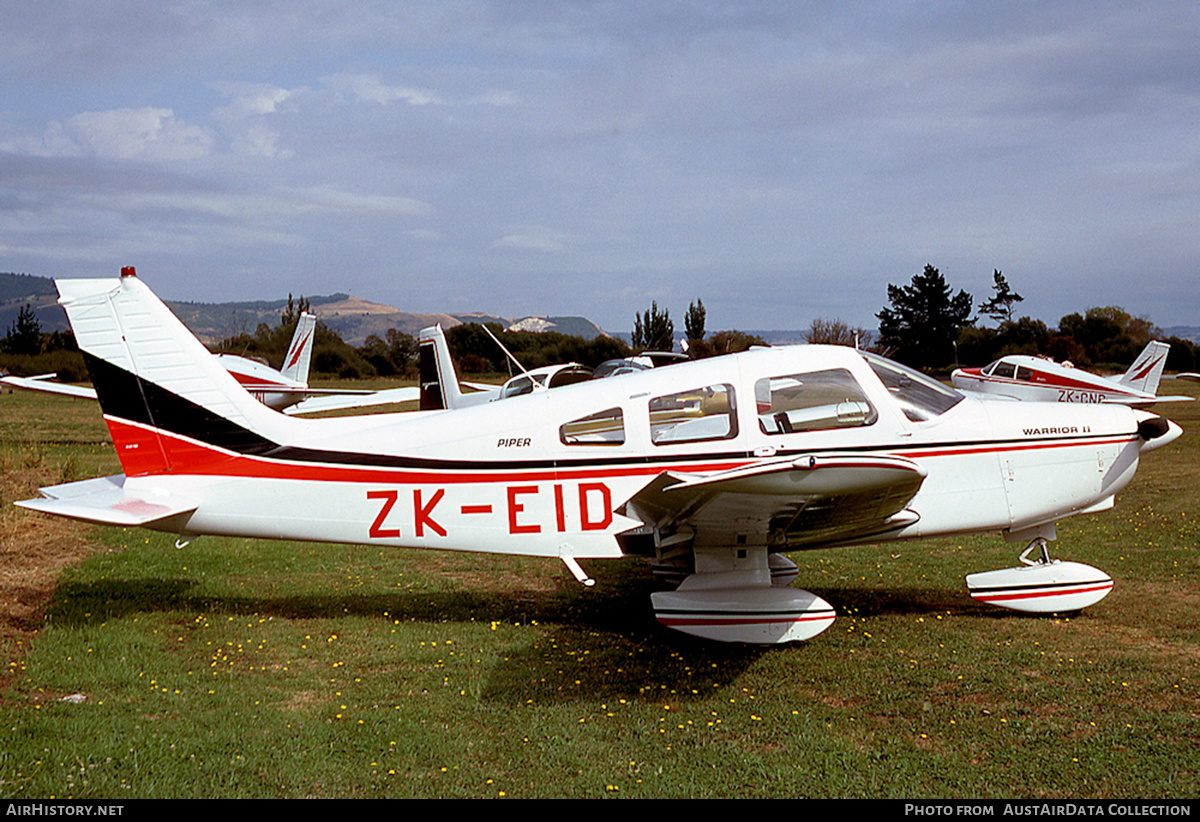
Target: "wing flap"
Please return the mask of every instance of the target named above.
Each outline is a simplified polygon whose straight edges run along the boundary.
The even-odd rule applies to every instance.
[[[174,495],[129,492],[124,487],[126,478],[123,474],[40,488],[43,498],[14,502],[19,507],[100,524],[127,526],[142,526],[195,511],[198,504]]]
[[[904,509],[922,485],[927,472],[910,459],[886,456],[811,455],[759,463],[716,474],[692,475],[664,471],[616,510],[619,514],[639,519],[663,535],[685,529],[695,532],[698,541],[730,544],[737,535],[763,533],[772,548],[794,548],[831,543],[884,532],[914,523],[917,515]]]

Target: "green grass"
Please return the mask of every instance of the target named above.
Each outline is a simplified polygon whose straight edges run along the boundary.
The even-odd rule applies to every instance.
[[[169,535],[95,528],[91,539],[107,549],[65,572],[54,602],[29,650],[7,649],[12,681],[0,697],[0,795],[11,798],[234,797],[1196,797],[1200,786],[1200,620],[1199,408],[1191,404],[1161,408],[1189,431],[1172,446],[1149,455],[1114,511],[1062,522],[1054,553],[1104,568],[1118,583],[1106,600],[1074,617],[1028,617],[975,604],[961,579],[969,572],[1013,565],[1020,548],[993,536],[797,553],[801,584],[833,602],[841,616],[828,631],[808,643],[768,649],[706,643],[657,627],[647,597],[656,586],[639,562],[591,563],[596,588],[585,589],[554,561],[203,537],[178,550]],[[13,461],[23,448],[38,448],[50,462],[72,458],[81,477],[112,468],[90,452],[103,431],[82,418],[67,427],[25,394],[0,396],[0,448]]]

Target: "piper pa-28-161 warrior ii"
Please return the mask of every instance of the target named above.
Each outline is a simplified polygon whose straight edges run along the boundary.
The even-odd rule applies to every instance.
[[[952,374],[951,383],[960,390],[976,392],[1009,399],[1077,403],[1119,403],[1129,405],[1148,405],[1158,402],[1190,401],[1194,398],[1185,395],[1156,396],[1170,346],[1166,343],[1151,341],[1123,376],[1111,379],[1047,359],[1029,355],[1012,355],[1001,358],[981,368],[956,369]]]
[[[1030,541],[1024,565],[967,578],[975,599],[1030,611],[1074,611],[1102,598],[1114,584],[1106,574],[1083,564],[1050,560],[1044,547],[1060,518],[1108,509],[1133,476],[1142,453],[1175,440],[1179,426],[1151,413],[1124,406],[985,402],[965,395],[886,359],[845,347],[815,345],[768,348],[616,376],[450,410],[314,419],[288,418],[256,402],[128,268],[120,280],[58,280],[58,289],[92,376],[124,474],[42,488],[43,498],[16,503],[28,509],[100,523],[151,528],[188,538],[206,534],[470,551],[560,558],[581,582],[592,584],[579,561],[637,556],[679,587],[651,595],[656,618],[670,628],[715,640],[769,643],[811,638],[832,624],[835,610],[819,596],[789,586],[798,569],[782,552],[999,530],[1011,541]]]

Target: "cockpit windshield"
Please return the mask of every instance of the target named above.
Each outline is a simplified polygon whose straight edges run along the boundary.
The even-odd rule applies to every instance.
[[[944,413],[964,399],[964,395],[921,373],[882,357],[865,352],[859,352],[899,404],[907,418],[915,422],[927,421]]]

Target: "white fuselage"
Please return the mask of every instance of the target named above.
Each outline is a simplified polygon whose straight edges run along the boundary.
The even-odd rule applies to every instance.
[[[1101,376],[1031,356],[1010,356],[982,368],[965,368],[954,370],[951,380],[956,389],[1027,401],[1075,403],[1111,403],[1134,404],[1152,402],[1155,398],[1153,394],[1137,390]]]
[[[787,455],[892,455],[918,462],[928,475],[908,507],[919,519],[885,537],[902,539],[981,531],[1022,531],[1107,505],[1135,474],[1140,446],[1137,412],[1125,406],[1039,403],[988,403],[968,397],[930,419],[913,421],[864,359],[850,348],[800,346],[760,350],[605,379],[456,410],[312,420],[277,417],[265,433],[279,447],[252,454],[177,434],[159,434],[162,456],[155,452],[154,433],[134,423],[108,419],[119,452],[125,448],[126,488],[143,495],[164,494],[197,502],[195,512],[151,527],[187,534],[218,534],[576,558],[621,556],[615,534],[643,524],[613,511],[663,471],[705,475]],[[795,376],[832,370],[851,374],[875,415],[868,423],[851,426],[768,434],[755,391]],[[716,417],[699,418],[699,409],[715,396],[728,408]],[[140,477],[136,454],[147,453],[147,471]],[[663,397],[672,397],[673,405],[664,413]]]
[[[256,399],[268,407],[279,410],[298,403],[308,395],[307,384],[288,378],[279,371],[257,361],[235,355],[217,354],[216,358],[227,371]]]

